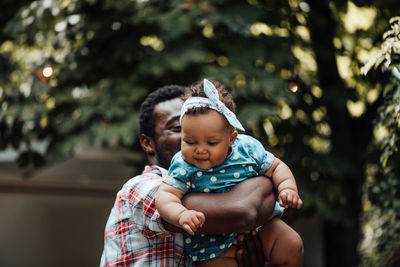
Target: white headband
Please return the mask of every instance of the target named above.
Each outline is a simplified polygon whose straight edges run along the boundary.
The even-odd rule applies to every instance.
[[[245,131],[239,120],[236,118],[235,114],[224,105],[224,103],[219,100],[219,95],[217,90],[211,82],[204,78],[203,85],[204,91],[207,97],[191,97],[186,100],[183,105],[181,111],[180,119],[180,123],[182,123],[182,119],[186,112],[190,109],[194,107],[207,107],[216,111],[222,114],[233,127],[240,130]]]

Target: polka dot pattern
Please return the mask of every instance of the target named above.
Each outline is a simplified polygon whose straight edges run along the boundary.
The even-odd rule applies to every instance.
[[[236,234],[208,235],[203,234],[199,236],[192,236],[186,235],[185,240],[185,250],[191,249],[196,250],[190,256],[193,261],[199,261],[217,257],[225,252],[225,250],[231,246],[236,239]],[[197,239],[202,240],[200,246]],[[191,242],[187,241],[187,239],[191,239]],[[202,241],[208,241],[205,243]]]
[[[171,166],[170,172],[176,174],[173,179],[181,182],[181,185],[189,188],[187,190],[202,192],[222,192],[226,191],[248,177],[252,177],[270,166],[270,161],[275,159],[271,153],[266,152],[258,141],[251,137],[247,137],[244,135],[239,135],[232,148],[231,154],[227,159],[222,166],[218,166],[207,170],[195,168],[194,166],[188,164],[181,158],[176,157]],[[236,239],[236,234],[218,235],[206,235],[202,234],[193,236],[185,235],[184,241],[186,250],[193,261],[206,260],[221,255]]]

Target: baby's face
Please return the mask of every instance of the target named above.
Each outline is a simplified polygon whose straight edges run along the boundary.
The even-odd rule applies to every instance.
[[[187,114],[182,118],[182,134],[181,151],[186,162],[201,169],[207,170],[217,166],[223,163],[229,152],[229,150],[236,138],[237,132],[233,131],[223,115],[213,110],[206,112],[208,113],[191,115]]]

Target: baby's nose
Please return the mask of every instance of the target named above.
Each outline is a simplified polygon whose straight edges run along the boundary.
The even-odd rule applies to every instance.
[[[198,146],[196,149],[196,153],[197,153],[201,154],[206,153],[206,149],[201,146]]]

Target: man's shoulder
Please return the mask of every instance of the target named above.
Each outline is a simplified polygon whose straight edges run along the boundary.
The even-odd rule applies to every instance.
[[[155,190],[157,190],[162,181],[164,176],[167,175],[167,171],[161,167],[154,165],[152,166],[146,166],[142,174],[133,177],[128,180],[122,187],[118,194],[119,195],[128,195],[132,193],[132,192],[139,196],[141,195],[146,197],[150,194],[154,194]]]

